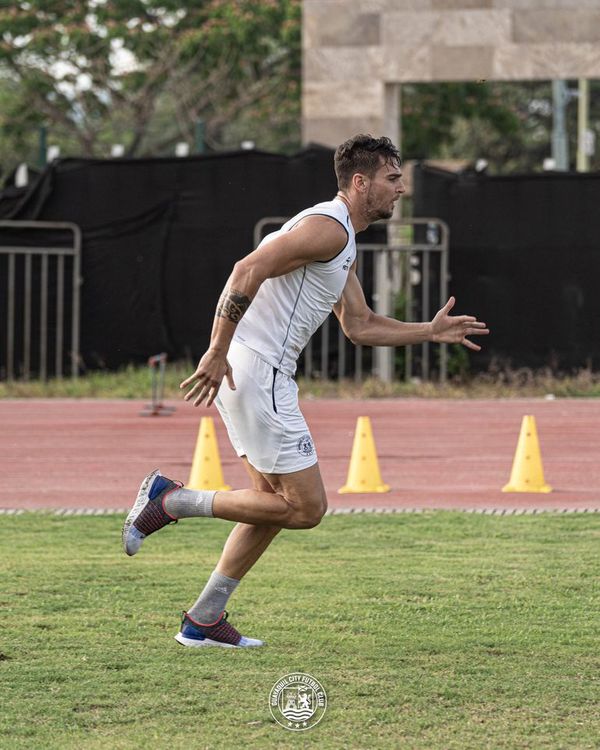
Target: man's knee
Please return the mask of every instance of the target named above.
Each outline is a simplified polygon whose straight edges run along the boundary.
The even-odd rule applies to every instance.
[[[318,501],[304,504],[293,509],[293,511],[289,528],[300,529],[308,529],[313,528],[319,525],[327,509],[327,503],[326,498],[319,498]]]

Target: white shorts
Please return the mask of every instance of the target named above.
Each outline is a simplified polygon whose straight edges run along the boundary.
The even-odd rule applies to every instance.
[[[232,368],[236,390],[231,390],[225,378],[222,383],[215,404],[226,426],[231,443],[238,456],[246,456],[250,464],[262,473],[275,474],[287,474],[307,468],[315,464],[318,460],[311,435],[298,404],[298,388],[293,378],[274,368],[241,343],[233,341],[229,349],[228,360]]]

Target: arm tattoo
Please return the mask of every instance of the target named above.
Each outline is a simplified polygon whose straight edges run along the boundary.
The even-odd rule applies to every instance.
[[[248,296],[237,290],[233,289],[225,289],[221,296],[217,307],[216,316],[226,318],[232,322],[237,323],[242,318],[251,302]]]

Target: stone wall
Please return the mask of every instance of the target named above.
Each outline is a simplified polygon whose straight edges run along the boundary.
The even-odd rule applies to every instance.
[[[386,133],[394,138],[395,103],[397,84],[404,82],[460,81],[469,80],[511,80],[600,77],[600,0],[303,0],[303,138],[305,143],[317,142],[333,146],[356,132]]]

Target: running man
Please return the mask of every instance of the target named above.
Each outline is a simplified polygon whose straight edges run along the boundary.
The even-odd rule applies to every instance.
[[[312,436],[298,405],[298,390],[293,378],[298,357],[313,334],[333,309],[346,336],[355,344],[374,346],[398,346],[431,342],[459,343],[476,352],[481,348],[468,337],[490,333],[484,323],[469,315],[450,316],[455,301],[452,296],[431,322],[409,323],[378,315],[368,307],[356,273],[356,234],[378,220],[391,218],[395,203],[404,192],[399,152],[388,138],[357,135],[336,148],[334,163],[339,189],[335,198],[302,211],[263,239],[258,248],[236,263],[218,302],[209,347],[192,375],[180,384],[195,406],[216,404],[237,454],[242,458],[252,482],[252,489],[213,492],[183,489],[181,485],[155,471],[146,476],[122,530],[125,553],[135,555],[146,536],[183,517],[213,517],[237,522],[227,540],[216,567],[196,602],[185,614],[176,641],[185,646],[261,647],[262,641],[242,636],[227,620],[226,601],[281,529],[309,529],[319,524],[328,506]]]

